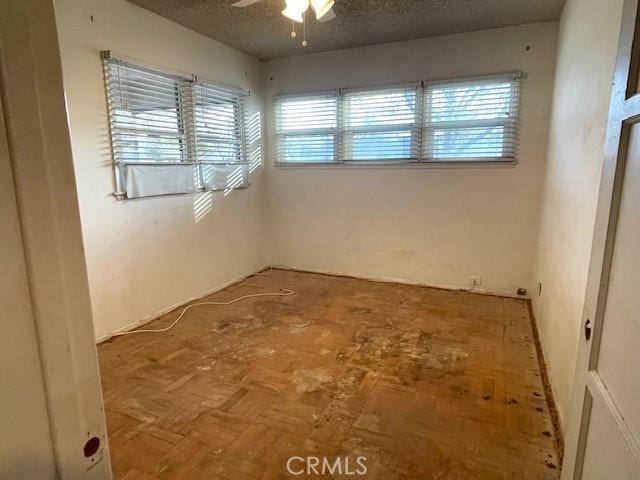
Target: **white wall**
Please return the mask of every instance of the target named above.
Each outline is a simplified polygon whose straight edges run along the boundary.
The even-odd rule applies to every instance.
[[[523,70],[527,75],[522,92],[521,141],[518,166],[514,168],[480,168],[418,169],[404,168],[336,169],[318,168],[276,169],[270,154],[268,175],[269,229],[272,263],[315,270],[394,278],[441,286],[468,287],[472,276],[482,276],[484,290],[514,295],[517,287],[530,288],[532,277],[532,258],[535,252],[540,194],[546,147],[555,55],[556,23],[542,23],[274,60],[267,64],[268,94],[399,83],[418,80],[441,79]]]
[[[250,89],[256,102],[262,107],[262,65],[258,60],[160,17],[123,0],[56,0],[56,12],[62,53],[64,78],[69,110],[71,133],[96,333],[98,338],[158,312],[260,268],[265,264],[263,225],[263,184],[261,170],[252,175],[250,188],[224,196],[221,192],[175,196],[119,202],[110,196],[113,191],[104,85],[99,51],[103,49],[150,64],[199,75],[203,79]],[[196,208],[206,213],[199,222],[194,218]]]
[[[533,303],[552,383],[562,422],[566,420],[574,374],[589,263],[603,153],[603,146],[621,17],[623,0],[568,0],[559,27],[557,70],[553,102],[535,275],[535,282],[542,282],[542,296],[533,296]]]

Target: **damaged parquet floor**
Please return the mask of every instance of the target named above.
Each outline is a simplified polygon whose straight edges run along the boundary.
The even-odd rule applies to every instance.
[[[117,338],[98,346],[114,475],[117,480],[151,479],[224,480],[304,478],[430,479],[465,480],[469,479],[550,480],[558,477],[558,459],[554,448],[553,427],[544,395],[526,302],[474,294],[277,270],[250,278],[206,299],[227,300],[246,294],[294,288],[293,296],[256,298],[229,306],[193,307],[173,330],[160,334],[143,334]],[[349,458],[351,472],[357,468],[356,457],[364,457],[367,473],[364,477],[348,475],[341,460],[341,472],[295,476],[287,472],[287,459],[294,457],[327,457],[334,467],[334,460]],[[148,325],[151,329],[168,325],[179,312],[172,312]],[[289,465],[297,474],[305,465],[298,459]]]

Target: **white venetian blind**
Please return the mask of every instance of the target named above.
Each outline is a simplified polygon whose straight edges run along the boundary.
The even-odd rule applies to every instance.
[[[275,97],[275,118],[276,156],[278,162],[332,162],[337,160],[338,142],[337,134],[338,118],[338,99],[336,93],[303,96]]]
[[[196,82],[192,85],[193,105],[193,123],[195,130],[195,150],[205,188],[213,190],[244,187],[248,185],[249,179],[249,166],[244,149],[244,95],[238,90],[233,88],[205,83]]]
[[[502,161],[513,161],[516,155],[519,88],[519,80],[517,75],[510,75],[471,81],[459,81],[426,85],[424,103],[425,119],[423,143],[423,158],[428,161],[479,161],[483,160]]]
[[[107,96],[109,107],[111,137],[114,160],[119,163],[139,162],[143,163],[172,162],[179,162],[188,160],[187,140],[180,105],[183,92],[184,80],[173,76],[167,75],[115,60],[109,60],[105,65]]]
[[[400,88],[345,92],[343,97],[344,139],[343,160],[367,161],[418,160],[420,153],[420,118],[418,110],[418,87]]]
[[[237,90],[216,85],[197,82],[192,86],[192,94],[194,98],[193,121],[195,126],[196,146],[196,156],[200,162],[224,164],[235,163],[242,163],[244,159],[242,137],[242,130],[243,106],[242,97]]]

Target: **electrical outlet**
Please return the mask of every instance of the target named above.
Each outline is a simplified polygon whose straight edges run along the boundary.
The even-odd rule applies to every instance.
[[[476,276],[472,276],[474,277],[470,277],[470,282],[473,287],[476,287],[482,285],[482,277]]]

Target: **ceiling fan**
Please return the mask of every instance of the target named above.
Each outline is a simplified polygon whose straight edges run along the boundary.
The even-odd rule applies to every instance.
[[[299,23],[303,23],[305,18],[305,13],[308,9],[310,5],[315,13],[317,21],[324,22],[334,19],[336,16],[333,7],[335,0],[286,0],[286,6],[282,13],[285,17]],[[263,0],[240,0],[232,4],[233,7],[244,8]]]
[[[320,22],[325,22],[334,19],[336,16],[333,7],[336,0],[285,0],[285,8],[282,12],[283,15],[293,21],[293,26],[291,34],[291,38],[296,38],[297,34],[295,30],[295,22],[303,24],[303,37],[302,46],[307,47],[308,43],[306,39],[306,13],[310,6],[315,13],[316,19]],[[232,4],[232,7],[244,8],[254,4],[262,0],[240,0]]]

